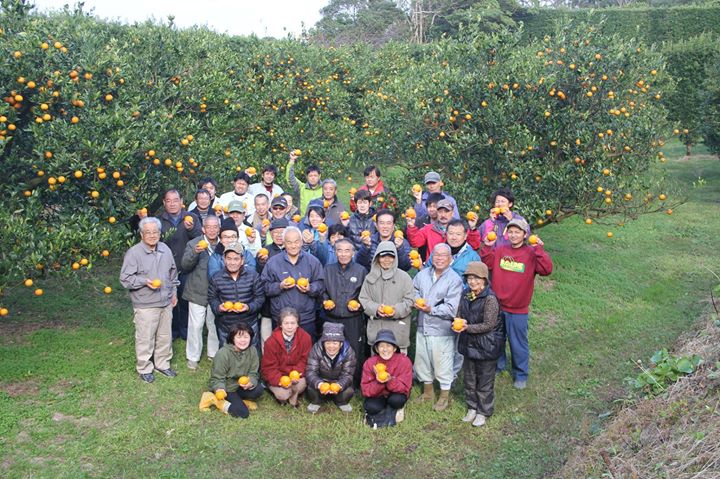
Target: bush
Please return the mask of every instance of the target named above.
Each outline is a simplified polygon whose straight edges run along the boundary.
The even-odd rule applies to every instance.
[[[714,61],[707,65],[703,89],[700,95],[705,120],[702,126],[703,141],[710,151],[717,155],[720,155],[720,55],[714,57]]]

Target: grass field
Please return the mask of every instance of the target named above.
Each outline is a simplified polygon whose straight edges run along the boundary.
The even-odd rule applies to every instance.
[[[710,287],[718,282],[706,268],[718,270],[720,262],[717,234],[720,229],[720,161],[708,156],[696,156],[688,161],[672,160],[667,168],[689,199],[672,214],[647,215],[623,227],[582,224],[580,217],[543,229],[540,233],[556,265],[552,277],[538,281],[531,317],[532,376],[527,391],[515,391],[507,374],[496,380],[496,414],[479,431],[459,421],[465,411],[460,389],[455,390],[450,410],[435,414],[429,405],[408,405],[405,423],[387,430],[373,431],[363,425],[360,400],[354,400],[355,411],[347,416],[327,406],[317,416],[278,406],[266,395],[248,420],[234,420],[219,413],[200,413],[196,406],[210,374],[206,359],[196,373],[185,369],[184,342],[175,342],[175,367],[180,371],[176,380],[159,377],[153,385],[141,383],[135,373],[130,300],[117,283],[118,258],[93,270],[100,280],[45,284],[46,294],[37,299],[30,290],[15,290],[8,299],[13,315],[0,321],[0,456],[2,477],[203,477],[233,474],[246,476],[409,477],[442,477],[536,478],[554,476],[572,449],[597,433],[626,392],[623,379],[637,373],[631,360],[648,358],[657,349],[668,346],[698,317]],[[116,291],[107,297],[100,292],[107,281]],[[669,158],[678,158],[683,151],[667,150]],[[610,228],[616,236],[607,239]]]

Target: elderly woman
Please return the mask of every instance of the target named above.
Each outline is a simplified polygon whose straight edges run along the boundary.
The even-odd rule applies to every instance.
[[[228,333],[227,344],[218,351],[213,361],[209,387],[211,392],[204,392],[199,405],[200,410],[205,411],[213,405],[219,410],[234,417],[247,418],[250,410],[255,410],[257,406],[253,400],[261,396],[264,389],[258,379],[259,360],[256,348],[250,347],[254,333],[251,327],[246,322],[241,322]]]
[[[463,420],[477,427],[484,425],[487,417],[493,415],[494,403],[494,385],[496,364],[504,343],[504,327],[498,301],[489,285],[487,266],[481,262],[470,262],[464,275],[468,285],[460,301],[457,318],[453,321],[453,330],[460,335],[458,346],[459,351],[464,357],[463,365],[465,386],[465,395],[468,411]]]
[[[328,322],[323,325],[323,332],[321,338],[313,347],[308,358],[306,370],[306,377],[308,385],[306,394],[309,401],[308,411],[312,413],[318,412],[321,401],[331,399],[345,413],[351,412],[352,408],[349,402],[354,393],[353,384],[353,376],[356,364],[356,357],[354,351],[344,337],[344,328],[342,324]]]
[[[270,391],[281,404],[288,403],[294,407],[298,406],[298,397],[306,388],[305,372],[308,355],[312,347],[312,340],[309,334],[299,327],[299,314],[294,308],[286,307],[281,310],[279,316],[279,325],[272,333],[266,342],[261,364],[261,373]]]
[[[393,332],[389,330],[379,330],[373,348],[374,355],[364,363],[362,374],[361,390],[365,400],[364,405],[368,424],[374,427],[390,426],[400,422],[404,419],[404,407],[411,390],[413,378],[412,363],[406,355],[401,353]]]

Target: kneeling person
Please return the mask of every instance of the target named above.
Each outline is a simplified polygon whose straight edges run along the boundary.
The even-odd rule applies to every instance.
[[[312,413],[318,412],[322,399],[331,399],[344,412],[348,413],[353,410],[349,402],[354,393],[353,385],[353,375],[356,364],[356,358],[353,350],[345,339],[342,324],[334,323],[324,323],[323,328],[323,333],[320,339],[313,347],[309,355],[306,368],[307,388],[307,395],[309,402],[308,411]]]

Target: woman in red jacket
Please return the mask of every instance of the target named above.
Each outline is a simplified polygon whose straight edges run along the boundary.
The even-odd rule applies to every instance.
[[[372,350],[377,354],[367,360],[364,364],[362,373],[361,390],[365,400],[364,404],[368,424],[374,427],[390,426],[403,421],[404,417],[404,406],[409,396],[412,384],[412,363],[406,355],[401,353],[394,335],[392,331],[385,329],[378,331]]]
[[[270,391],[281,404],[289,403],[295,408],[298,404],[298,397],[306,388],[306,381],[304,376],[308,354],[312,347],[312,341],[308,333],[299,328],[299,316],[297,311],[293,308],[288,307],[281,310],[279,316],[280,325],[276,328],[266,342],[261,364],[261,373],[267,384]]]

